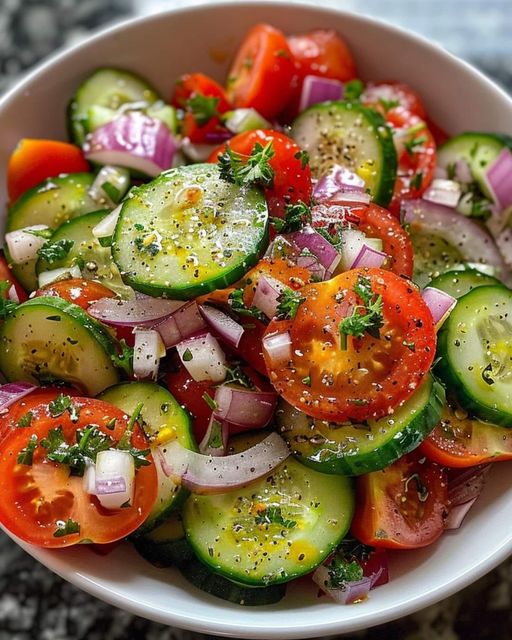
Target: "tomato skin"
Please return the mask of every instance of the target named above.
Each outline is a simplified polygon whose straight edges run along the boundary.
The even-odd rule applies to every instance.
[[[36,297],[45,296],[58,297],[77,305],[86,310],[94,302],[102,298],[108,298],[115,297],[115,294],[109,289],[100,283],[94,281],[75,278],[70,280],[57,281],[37,290],[35,294]]]
[[[219,99],[215,108],[220,115],[231,109],[225,90],[216,81],[202,73],[183,74],[177,81],[171,101],[174,106],[186,110],[181,126],[182,135],[189,138],[192,143],[203,143],[208,141],[210,135],[226,130],[218,117],[212,117],[205,125],[200,125],[196,120],[188,105],[188,100],[198,95]]]
[[[423,458],[416,451],[403,457],[385,469],[358,477],[356,481],[356,509],[351,528],[352,534],[364,544],[377,547],[401,549],[409,549],[423,547],[432,543],[444,532],[444,519],[448,511],[448,480],[445,468]],[[420,499],[420,485],[428,492],[426,499]],[[416,476],[420,484],[415,481]]]
[[[385,101],[390,102],[397,101],[400,107],[416,115],[422,120],[426,120],[426,112],[421,99],[414,89],[405,83],[393,81],[371,83],[367,84],[361,98],[362,103],[379,111],[385,116],[388,112],[392,113],[397,107],[389,109],[380,101]]]
[[[337,422],[352,420],[361,421],[388,415],[411,395],[431,366],[435,354],[436,342],[435,328],[431,313],[414,285],[390,272],[380,269],[353,269],[324,282],[309,284],[300,290],[305,298],[293,320],[271,320],[264,338],[288,332],[291,340],[291,357],[289,362],[274,364],[270,353],[264,348],[264,355],[271,382],[279,393],[292,405],[315,418]],[[382,311],[383,325],[378,339],[365,332],[360,338],[347,337],[347,348],[341,346],[339,324],[362,302],[353,287],[363,277],[368,279],[374,295],[382,295]]]
[[[312,208],[313,227],[328,227],[330,221],[338,215],[342,224],[344,216],[349,215],[350,219],[357,228],[364,232],[367,236],[380,239],[383,244],[383,251],[390,256],[389,270],[397,275],[411,278],[413,273],[413,247],[409,236],[395,216],[387,210],[373,203],[368,205],[346,202],[340,206],[324,207],[316,207]]]
[[[274,179],[273,186],[264,190],[270,216],[284,218],[286,204],[294,204],[300,201],[310,204],[312,193],[311,170],[308,163],[303,167],[300,155],[301,149],[292,139],[277,131],[257,129],[236,135],[229,142],[229,148],[240,154],[249,156],[257,142],[264,146],[272,140],[274,155],[268,162],[274,171]],[[218,161],[218,156],[225,151],[227,145],[223,145],[213,151],[208,161],[213,163]]]
[[[17,456],[34,434],[39,441],[47,435],[49,430],[60,426],[68,443],[76,443],[76,430],[95,423],[101,431],[118,443],[127,426],[128,418],[123,411],[105,402],[89,398],[73,397],[73,403],[79,410],[78,420],[73,423],[67,411],[55,418],[50,416],[47,403],[61,393],[61,389],[46,389],[31,394],[21,401],[11,406],[1,420],[1,429],[4,434],[0,454],[0,490],[4,498],[0,505],[0,521],[11,532],[27,542],[48,548],[69,546],[85,541],[108,543],[123,538],[135,530],[148,515],[156,498],[157,487],[156,468],[150,457],[151,464],[137,470],[133,506],[114,511],[104,509],[95,496],[83,492],[83,477],[69,475],[68,466],[46,460],[45,449],[39,445],[34,454],[32,465],[17,464]],[[66,521],[69,517],[80,525],[80,533],[54,537],[58,521]],[[147,445],[145,438],[136,424],[130,444],[139,449],[145,449]],[[30,426],[21,428],[17,426],[18,419],[29,410],[33,413]],[[114,428],[110,429],[106,426],[112,418],[116,418]]]
[[[23,288],[17,281],[12,274],[12,272],[2,251],[0,249],[0,281],[6,281],[10,283],[15,289],[20,302],[26,301],[28,297],[27,294]],[[7,289],[4,294],[4,297],[8,297],[9,293],[9,289]]]
[[[47,178],[54,177],[64,173],[89,172],[89,165],[85,159],[80,148],[72,144],[60,141],[39,139],[22,139],[18,144],[9,159],[7,171],[7,186],[10,202],[17,200],[24,192],[40,183]]]
[[[281,282],[294,290],[298,290],[310,282],[311,275],[308,269],[301,267],[286,259],[282,258],[274,258],[270,259],[264,258],[246,274],[242,282],[244,290],[243,299],[246,306],[252,306],[257,283],[261,276],[269,276]]]
[[[295,62],[295,76],[293,82],[292,94],[283,115],[283,121],[290,122],[298,113],[303,83],[306,76],[311,75],[347,82],[357,77],[355,62],[349,48],[345,42],[334,30],[318,29],[305,34],[288,36],[287,40]]]
[[[239,48],[228,75],[227,95],[235,108],[254,108],[266,119],[271,120],[280,113],[287,103],[291,94],[295,67],[293,57],[284,34],[270,25],[264,24],[257,24],[248,32]]]

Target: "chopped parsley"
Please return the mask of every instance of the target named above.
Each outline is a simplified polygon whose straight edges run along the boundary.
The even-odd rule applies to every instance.
[[[30,426],[32,422],[33,416],[33,411],[29,411],[20,417],[17,423],[17,427],[25,428]]]
[[[380,328],[384,325],[383,313],[382,315],[383,305],[382,296],[374,293],[371,286],[371,282],[369,278],[360,274],[353,289],[364,304],[358,305],[353,309],[352,315],[345,318],[340,322],[339,327],[341,346],[342,349],[346,349],[346,336],[351,335],[355,337],[361,337],[366,333],[376,338],[380,338]]]
[[[281,508],[282,507],[270,506],[258,512],[255,518],[255,524],[262,525],[277,524],[286,528],[293,528],[297,525],[296,521],[283,518]]]
[[[364,90],[364,83],[359,79],[354,79],[345,83],[344,90],[344,99],[348,101],[357,101],[361,96]]]
[[[299,306],[304,302],[306,298],[300,294],[300,292],[290,289],[286,289],[278,298],[278,305],[276,311],[276,318],[280,320],[293,320],[297,313]]]
[[[409,140],[405,141],[403,146],[409,155],[413,155],[418,148],[427,142],[427,137],[423,135],[421,136],[412,138]]]
[[[40,237],[45,239],[49,239],[53,234],[54,230],[50,228],[46,228],[37,230],[35,229],[30,230],[28,229],[24,231],[36,237]]]
[[[50,415],[55,418],[60,416],[67,411],[69,414],[72,422],[77,422],[79,417],[79,409],[72,401],[70,396],[61,394],[49,403],[48,408]]]
[[[121,349],[121,354],[111,354],[111,359],[116,367],[120,368],[125,372],[127,376],[131,376],[133,369],[133,359],[134,351],[133,347],[128,346],[124,338],[119,341]]]
[[[392,99],[390,100],[383,98],[379,98],[378,102],[382,107],[386,113],[392,109],[400,106],[400,101],[396,99]]]
[[[154,232],[153,233],[149,233],[143,236],[137,236],[134,240],[134,244],[138,251],[146,253],[152,257],[156,256],[160,252],[162,247],[161,243],[161,239],[158,233]]]
[[[231,149],[227,143],[225,152],[219,155],[218,162],[221,177],[226,181],[240,185],[256,185],[264,187],[271,187],[274,180],[274,170],[268,161],[274,156],[273,142],[271,139],[264,147],[258,141],[255,145],[250,155],[243,155]]]
[[[214,399],[207,393],[209,392],[204,392],[202,396],[202,398],[204,401],[212,411],[217,410],[218,406]]]
[[[238,363],[232,367],[227,369],[226,379],[225,379],[223,384],[235,383],[243,387],[250,389],[254,389],[254,385],[250,379],[245,373],[242,369]]]
[[[321,227],[314,230],[324,237],[331,244],[335,247],[338,252],[342,253],[343,249],[342,230],[341,225],[333,224],[326,228]]]
[[[284,218],[271,217],[270,222],[278,233],[286,233],[298,231],[308,224],[312,222],[311,209],[304,202],[300,201],[295,204],[289,204],[285,205],[285,214]]]
[[[37,252],[38,256],[50,264],[52,264],[67,257],[71,249],[74,245],[74,241],[69,239],[62,239],[55,242],[47,241]]]
[[[189,348],[188,348],[183,352],[182,359],[185,362],[191,361],[193,359],[193,355]]]
[[[10,314],[14,312],[18,305],[15,301],[13,301],[6,297],[7,292],[11,289],[12,283],[7,280],[0,280],[0,320],[5,320]]]
[[[309,375],[302,378],[302,383],[306,386],[311,387],[311,376]]]
[[[26,465],[30,466],[33,462],[33,456],[38,444],[37,437],[34,433],[30,438],[25,448],[21,449],[17,457],[17,463]]]
[[[235,289],[229,294],[228,303],[233,311],[239,314],[253,317],[267,324],[268,320],[265,314],[261,310],[254,306],[248,307],[245,304],[243,300],[243,289]]]
[[[418,172],[414,174],[410,181],[410,186],[415,189],[420,189],[423,181],[423,174],[420,170]]]
[[[131,416],[125,431],[122,436],[117,445],[117,449],[123,450],[129,453],[133,458],[136,470],[143,466],[147,466],[151,464],[147,459],[147,457],[150,453],[150,449],[141,450],[131,446],[131,441],[133,433],[134,424],[141,418],[141,413],[144,403],[139,402],[136,406]]]
[[[305,150],[300,150],[293,156],[297,159],[300,160],[301,164],[301,169],[304,170],[309,163],[309,153]]]
[[[219,449],[224,448],[224,443],[223,430],[222,423],[216,420],[213,420],[207,444],[207,449]]]
[[[330,563],[328,567],[329,580],[326,586],[331,589],[338,589],[348,582],[354,582],[362,579],[363,575],[363,570],[359,563],[355,560],[348,561],[341,557],[336,555]]]
[[[219,115],[217,108],[220,99],[219,97],[207,96],[197,93],[186,101],[186,105],[190,111],[192,113],[197,124],[201,127],[205,125],[213,118]]]
[[[55,537],[63,537],[67,535],[78,534],[80,533],[80,524],[70,518],[66,522],[62,521],[57,521],[57,528],[53,535]]]

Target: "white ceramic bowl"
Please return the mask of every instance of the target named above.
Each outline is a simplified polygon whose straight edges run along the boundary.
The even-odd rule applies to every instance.
[[[175,78],[183,72],[201,71],[223,80],[231,53],[249,26],[264,20],[291,34],[317,27],[337,28],[352,48],[363,79],[400,79],[411,84],[421,93],[431,117],[452,134],[465,130],[495,130],[512,134],[512,101],[480,73],[423,39],[374,20],[350,14],[298,4],[238,1],[234,4],[215,4],[178,10],[126,23],[110,29],[59,55],[31,74],[0,102],[0,200],[5,201],[4,175],[8,156],[20,137],[65,138],[65,108],[70,95],[85,76],[98,66],[120,66],[142,73],[167,97]],[[354,631],[400,617],[450,595],[489,571],[512,551],[512,466],[499,462],[495,467],[481,498],[459,531],[445,534],[438,543],[424,550],[391,555],[391,583],[372,592],[368,602],[344,607],[315,597],[315,589],[292,585],[281,603],[261,608],[245,608],[216,599],[193,588],[175,570],[158,570],[145,562],[127,545],[102,558],[84,547],[52,551],[21,545],[33,556],[61,576],[103,600],[141,615],[167,624],[207,633],[252,638],[299,638]]]

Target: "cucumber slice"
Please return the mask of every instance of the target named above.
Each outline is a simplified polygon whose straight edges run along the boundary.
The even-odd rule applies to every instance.
[[[180,566],[189,562],[195,559],[192,551],[185,538],[185,534],[180,514],[174,512],[165,522],[146,534],[133,537],[132,541],[137,551],[141,555],[152,564],[158,567]]]
[[[111,68],[101,68],[96,71],[78,88],[71,101],[68,108],[68,119],[70,136],[77,145],[81,146],[87,133],[92,130],[88,122],[89,109],[93,106],[105,107],[115,111],[128,103],[139,103],[133,108],[144,108],[157,101],[159,97],[155,90],[143,79],[132,73],[124,70]]]
[[[468,269],[459,271],[449,271],[433,279],[427,286],[436,288],[458,299],[474,288],[487,285],[497,285],[501,284],[499,280],[489,275],[483,273],[475,269]]]
[[[175,299],[188,299],[229,285],[241,278],[256,262],[267,236],[268,211],[263,194],[257,189],[239,187],[220,178],[219,170],[215,164],[199,164],[170,170],[153,181],[131,191],[122,207],[113,238],[112,253],[125,281],[135,289],[147,294]]]
[[[438,336],[438,352],[440,359],[436,368],[440,376],[463,407],[475,416],[501,426],[512,427],[512,291],[501,285],[488,285],[475,288],[462,296],[441,329]]]
[[[198,558],[214,572],[244,585],[263,586],[285,582],[311,571],[327,557],[345,535],[350,525],[354,507],[354,495],[350,479],[342,476],[327,475],[306,467],[290,457],[265,478],[251,483],[245,487],[217,495],[190,495],[183,509],[183,522],[188,540]],[[235,449],[247,444],[252,440],[241,438],[234,440]]]
[[[24,381],[49,385],[59,380],[72,385],[90,397],[119,381],[119,373],[110,357],[116,353],[116,343],[107,329],[78,306],[56,297],[37,297],[23,303],[8,317],[0,328],[0,370],[8,381]]]
[[[172,134],[177,134],[178,122],[176,110],[173,106],[166,104],[163,101],[159,100],[147,106],[136,110],[143,112],[149,116],[163,122],[168,128]],[[90,107],[87,112],[87,127],[89,131],[93,131],[99,127],[112,121],[119,115],[119,110],[106,107],[95,104]]]
[[[341,101],[317,104],[304,111],[292,124],[291,135],[301,148],[309,152],[311,170],[314,177],[319,178],[327,173],[334,164],[340,164],[355,172],[364,180],[369,191],[376,203],[385,206],[390,203],[396,178],[397,164],[397,157],[391,132],[380,114],[359,104]]]
[[[489,190],[485,176],[488,169],[504,148],[512,149],[512,137],[504,135],[492,133],[466,132],[452,138],[439,147],[437,154],[437,165],[450,173],[459,159],[465,160],[469,166],[474,179],[486,197],[493,201],[493,196]]]
[[[227,601],[244,606],[260,606],[274,604],[280,601],[286,595],[286,584],[275,584],[264,587],[252,587],[238,584],[226,578],[211,571],[194,556],[190,561],[181,565],[180,570],[183,576],[193,585],[205,592]]]
[[[109,211],[95,211],[67,221],[60,226],[53,234],[50,239],[51,244],[64,240],[73,242],[70,251],[65,257],[50,264],[47,260],[40,258],[35,265],[37,274],[57,268],[65,268],[78,265],[85,279],[93,279],[97,280],[123,298],[133,298],[133,290],[124,283],[117,267],[112,260],[110,247],[103,247],[100,242],[92,233],[93,228],[104,218],[108,215]]]
[[[53,229],[70,219],[98,209],[98,203],[89,195],[88,191],[94,180],[94,174],[78,173],[47,179],[21,196],[8,211],[6,230],[8,232],[39,224],[44,224]],[[12,265],[13,274],[28,292],[37,289],[37,280],[35,268],[36,261],[32,260],[25,263]],[[10,258],[6,250],[6,256],[10,262]]]
[[[323,473],[349,475],[359,475],[382,469],[418,446],[436,425],[440,418],[445,399],[444,388],[429,374],[421,386],[410,399],[389,416],[378,420],[370,420],[365,424],[336,424],[314,419],[281,400],[276,416],[281,433],[288,443],[293,453],[300,462]]]
[[[192,434],[190,416],[178,403],[169,391],[154,383],[148,382],[121,383],[106,390],[100,395],[100,399],[110,403],[120,408],[128,414],[132,414],[139,403],[143,403],[140,421],[152,448],[171,439],[177,438],[182,445],[192,450],[197,450],[196,444]],[[183,503],[189,493],[164,474],[160,465],[156,464],[158,483],[158,495],[152,510],[148,517],[136,533],[141,534],[154,528],[169,516],[172,511]]]

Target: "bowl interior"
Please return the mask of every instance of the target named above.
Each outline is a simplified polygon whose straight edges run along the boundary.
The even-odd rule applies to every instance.
[[[512,102],[503,92],[473,69],[420,38],[360,16],[310,6],[273,2],[236,2],[173,11],[116,27],[59,56],[31,75],[0,102],[0,200],[6,202],[5,173],[7,158],[21,137],[66,139],[65,109],[72,92],[93,69],[102,66],[120,66],[140,73],[151,81],[165,98],[169,96],[175,79],[181,73],[200,70],[223,81],[232,54],[245,31],[256,22],[268,22],[291,34],[317,27],[332,27],[345,37],[354,52],[362,79],[402,79],[420,90],[432,119],[452,134],[467,129],[512,132]],[[279,604],[256,609],[244,608],[211,597],[188,585],[175,570],[157,570],[138,557],[126,544],[103,558],[82,547],[50,552],[21,544],[27,551],[57,573],[100,598],[144,616],[170,624],[208,633],[249,637],[281,638],[308,637],[366,628],[409,613],[453,593],[492,568],[512,551],[512,531],[507,514],[512,506],[512,465],[501,463],[494,468],[483,495],[459,531],[447,534],[435,545],[424,550],[391,555],[391,583],[372,592],[370,600],[359,605],[344,607],[316,598],[314,587],[292,585],[285,599]]]

